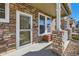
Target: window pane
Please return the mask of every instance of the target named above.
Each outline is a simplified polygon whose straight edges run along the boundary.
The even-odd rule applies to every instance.
[[[0,18],[5,18],[5,3],[0,3]]]
[[[47,18],[47,32],[51,32],[51,26],[52,20],[49,18]]]
[[[45,32],[45,17],[41,15],[40,16],[40,34],[46,33]]]
[[[20,34],[20,46],[30,43],[30,31],[21,31]]]
[[[22,15],[20,15],[20,29],[30,29],[30,17]]]

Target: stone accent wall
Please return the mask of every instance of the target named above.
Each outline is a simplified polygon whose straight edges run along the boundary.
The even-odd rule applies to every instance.
[[[62,32],[54,32],[56,33],[53,32],[52,36],[53,44],[52,42],[52,47],[53,51],[57,53],[62,56],[79,56],[79,41],[75,40],[70,40],[70,41],[67,46],[65,50],[64,48],[66,47],[63,46],[65,43],[62,38]]]
[[[13,3],[9,4],[10,8],[9,13],[10,11],[10,17],[9,15],[10,19],[10,22],[8,23],[0,23],[0,54],[4,52],[5,53],[10,50],[15,49],[16,49],[16,10],[26,13],[31,14],[33,16],[33,20],[31,21],[33,21],[32,25],[33,23],[32,27],[33,27],[32,31],[32,35],[33,39],[32,37],[33,41],[31,42],[36,43],[39,41],[41,41],[42,37],[38,36],[38,13],[41,12],[43,12],[33,7],[28,5],[29,4],[26,4],[22,3],[24,4],[18,3],[13,4],[15,3],[11,4]]]
[[[62,39],[62,32],[53,32],[52,36],[53,44],[52,42],[53,51],[59,54],[60,55],[64,54],[63,53],[64,46],[63,45],[64,43]]]

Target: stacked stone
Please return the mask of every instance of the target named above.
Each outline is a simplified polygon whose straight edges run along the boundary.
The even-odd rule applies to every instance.
[[[41,12],[43,13],[43,12],[25,3],[21,4],[23,3],[17,3],[19,4],[15,3],[11,4],[13,3],[9,4],[9,18],[10,22],[8,23],[0,23],[0,54],[4,52],[5,53],[8,51],[15,49],[16,49],[16,39],[17,41],[16,36],[16,12],[17,10],[22,12],[25,13],[31,14],[33,16],[32,19],[33,17],[32,24],[32,42],[35,43],[42,40],[41,38],[43,37],[38,36],[38,13]],[[46,14],[46,15],[47,15],[48,14]],[[45,13],[44,13],[44,14],[45,14]]]
[[[7,50],[7,44],[6,43],[7,41],[3,39],[3,31],[4,30],[0,31],[0,53],[8,51]]]
[[[62,55],[63,51],[63,46],[62,33],[60,32],[55,32],[57,33],[51,35],[53,35],[53,44],[52,42],[53,46],[53,50],[60,55]]]

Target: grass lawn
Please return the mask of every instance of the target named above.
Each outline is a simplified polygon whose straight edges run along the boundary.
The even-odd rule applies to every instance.
[[[72,35],[72,39],[75,40],[79,40],[79,35]]]

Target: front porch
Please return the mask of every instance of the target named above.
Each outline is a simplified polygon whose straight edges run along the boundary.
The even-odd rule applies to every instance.
[[[56,44],[54,48],[57,47],[55,48],[59,48],[58,52],[62,52],[63,41],[62,36],[63,34],[61,32],[62,28],[61,30],[61,17],[67,16],[71,14],[70,11],[71,10],[67,7],[70,7],[66,4],[55,4],[51,3],[53,4],[9,4],[10,8],[10,22],[7,26],[6,24],[3,26],[7,27],[6,26],[8,27],[8,31],[4,32],[6,31],[2,31],[1,34],[2,35],[1,38],[1,42],[4,42],[1,45],[1,50],[0,50],[2,54],[4,51],[5,55],[12,56],[18,56],[16,55],[20,56],[28,53],[29,52],[40,51],[46,47],[53,43],[54,45],[54,43],[59,45],[57,46]],[[61,37],[52,38],[53,33],[52,33],[54,28],[55,31],[57,31],[57,36],[61,35],[59,36]],[[51,42],[40,42],[38,41],[42,41],[44,40],[51,41]],[[14,48],[15,50],[10,52],[10,50],[13,50]],[[7,40],[7,42],[6,43],[3,41]],[[2,29],[0,30],[4,30],[6,29]],[[53,40],[55,41],[52,42],[52,39]],[[5,44],[5,46],[2,45]],[[53,24],[56,23],[55,25]],[[6,32],[10,32],[8,33]],[[51,38],[50,36],[51,34]],[[4,49],[5,47],[5,51]]]
[[[11,52],[8,53],[7,51],[5,55],[8,56],[21,56],[30,52],[39,51],[43,49],[52,44],[52,42],[47,43],[49,42],[41,42],[39,43],[33,44],[29,44],[29,47],[28,45],[24,48],[22,48],[18,50],[14,51],[10,53]],[[47,52],[46,51],[46,53],[47,53]]]

